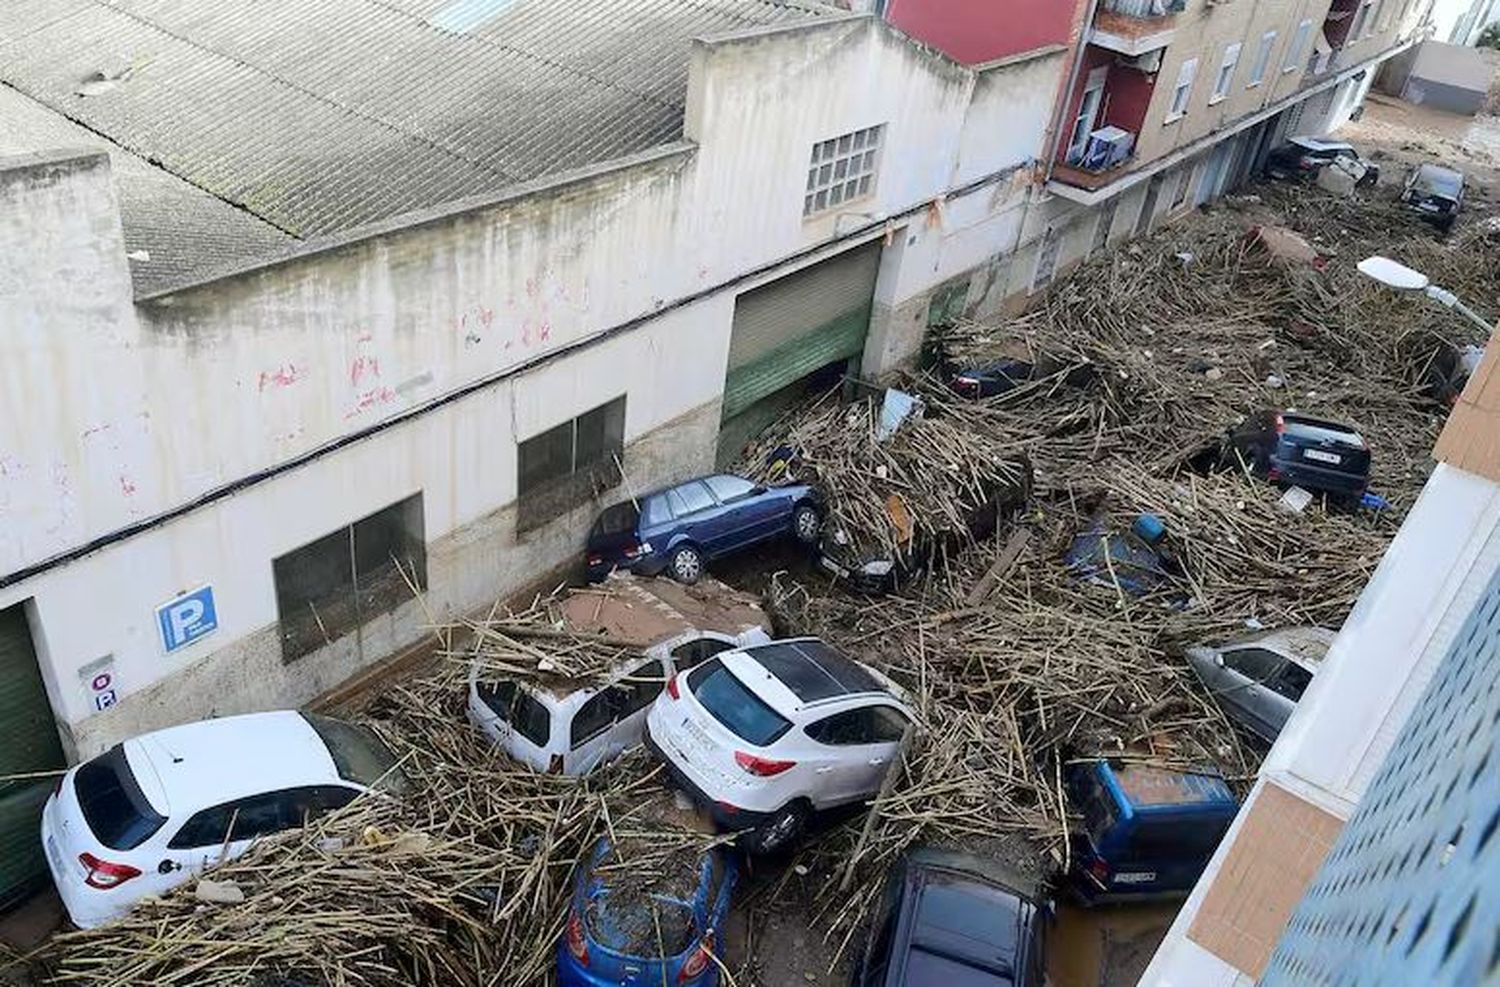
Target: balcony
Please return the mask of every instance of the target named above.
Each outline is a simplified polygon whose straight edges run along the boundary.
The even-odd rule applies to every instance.
[[[1185,0],[1102,0],[1090,30],[1089,42],[1101,48],[1129,57],[1139,57],[1166,47],[1172,40],[1175,31],[1176,15],[1185,9]]]

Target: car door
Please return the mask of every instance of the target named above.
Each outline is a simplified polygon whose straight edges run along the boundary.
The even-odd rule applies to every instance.
[[[726,550],[729,527],[723,520],[724,512],[702,480],[694,480],[674,488],[668,494],[668,502],[675,519],[673,531],[694,543],[709,557]]]
[[[740,548],[779,534],[789,526],[789,513],[781,498],[765,495],[764,491],[745,479],[730,475],[719,475],[707,478],[705,482],[723,509],[725,521],[731,532],[728,539],[730,548]]]
[[[620,683],[613,683],[600,689],[582,703],[574,712],[569,725],[569,750],[565,758],[564,773],[572,775],[586,774],[613,757],[614,730],[625,707],[625,689]]]
[[[1258,645],[1224,649],[1224,669],[1232,674],[1231,680],[1218,694],[1219,701],[1239,714],[1243,724],[1265,739],[1274,739],[1285,717],[1279,698],[1270,686],[1270,682],[1280,673],[1284,658]]]
[[[195,813],[167,842],[167,856],[159,870],[171,863],[181,878],[199,873],[219,863],[234,859],[245,851],[253,840],[276,833],[301,822],[294,813],[288,792],[276,791],[222,803]]]
[[[890,763],[895,756],[907,722],[905,716],[893,707],[885,704],[870,704],[836,713],[808,725],[804,732],[821,748],[815,775],[818,790],[812,794],[817,807],[843,804],[871,797],[878,791]]]
[[[616,723],[610,730],[606,759],[612,759],[642,742],[644,723],[650,706],[661,693],[671,672],[668,664],[664,659],[652,658],[637,665],[628,671],[619,686],[624,692]]]

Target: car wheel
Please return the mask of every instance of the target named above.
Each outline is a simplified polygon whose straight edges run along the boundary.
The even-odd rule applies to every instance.
[[[794,510],[792,521],[792,528],[794,535],[798,541],[805,545],[811,545],[816,543],[821,527],[821,519],[818,511],[809,504],[801,504]]]
[[[805,829],[810,813],[803,803],[797,802],[783,807],[770,819],[748,835],[746,847],[749,852],[759,855],[774,853],[793,845]]]
[[[680,583],[691,585],[696,583],[703,575],[703,561],[699,552],[694,546],[684,545],[674,550],[669,559],[667,568],[673,578]]]

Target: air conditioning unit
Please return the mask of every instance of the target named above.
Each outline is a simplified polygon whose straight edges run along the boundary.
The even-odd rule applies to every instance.
[[[1148,52],[1134,56],[1121,58],[1120,62],[1125,66],[1136,70],[1148,75],[1153,75],[1160,71],[1165,48],[1158,48]]]
[[[1082,163],[1084,168],[1090,171],[1104,171],[1126,161],[1132,153],[1135,135],[1118,127],[1109,126],[1091,132]]]

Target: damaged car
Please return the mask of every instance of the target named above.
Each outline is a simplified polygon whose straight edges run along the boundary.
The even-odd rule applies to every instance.
[[[1361,434],[1351,426],[1282,410],[1263,410],[1250,415],[1226,437],[1221,466],[1245,469],[1258,478],[1284,487],[1297,486],[1309,491],[1326,493],[1347,502],[1358,502],[1365,492],[1370,479],[1371,451]]]
[[[1278,629],[1217,646],[1202,645],[1188,648],[1185,656],[1198,677],[1231,719],[1266,741],[1273,743],[1296,707],[1337,635],[1333,631],[1316,627]]]

